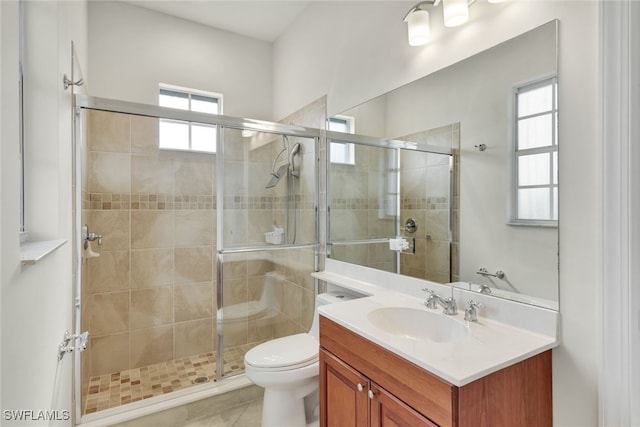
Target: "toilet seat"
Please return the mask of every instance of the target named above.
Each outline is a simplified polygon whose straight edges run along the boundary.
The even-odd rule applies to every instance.
[[[272,340],[259,345],[248,351],[245,355],[245,365],[249,366],[255,370],[276,371],[281,371],[290,370],[310,365],[318,361],[319,347],[318,341],[306,333],[301,333]]]

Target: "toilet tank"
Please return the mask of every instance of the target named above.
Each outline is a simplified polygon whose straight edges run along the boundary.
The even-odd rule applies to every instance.
[[[337,290],[329,292],[316,295],[316,301],[314,315],[312,325],[309,334],[319,341],[319,316],[317,308],[320,306],[342,302],[359,298],[365,296],[346,290]]]

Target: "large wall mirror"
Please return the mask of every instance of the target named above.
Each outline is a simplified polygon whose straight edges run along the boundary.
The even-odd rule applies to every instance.
[[[558,21],[552,21],[515,38],[334,116],[329,120],[328,239],[327,251],[330,258],[442,283],[450,283],[479,292],[558,310],[558,222],[557,53]]]

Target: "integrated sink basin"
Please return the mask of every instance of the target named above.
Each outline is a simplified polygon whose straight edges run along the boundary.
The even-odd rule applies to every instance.
[[[409,339],[416,340],[427,340],[439,343],[454,342],[465,338],[469,336],[470,332],[469,328],[444,314],[431,312],[424,309],[418,309],[406,307],[384,307],[369,312],[367,318],[369,322],[378,328],[390,334]]]

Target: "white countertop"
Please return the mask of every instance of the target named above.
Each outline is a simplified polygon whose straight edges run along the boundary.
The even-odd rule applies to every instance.
[[[319,314],[425,369],[444,380],[456,386],[463,386],[480,378],[555,347],[559,344],[558,337],[528,330],[478,316],[478,322],[464,322],[464,306],[459,304],[458,316],[447,316],[471,329],[470,335],[457,341],[440,343],[427,340],[412,339],[389,333],[368,321],[367,316],[371,311],[385,307],[407,307],[440,313],[443,309],[430,310],[425,307],[422,299],[366,283],[359,286],[357,280],[347,286],[354,290],[360,290],[369,296],[349,301],[318,307]],[[313,275],[327,279],[326,273],[317,273]],[[531,307],[522,307],[529,311]]]

